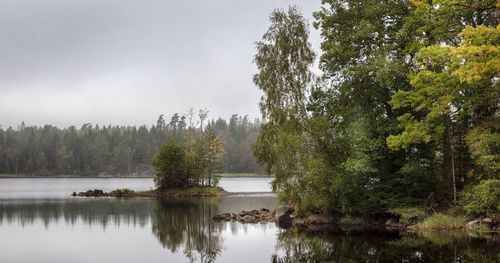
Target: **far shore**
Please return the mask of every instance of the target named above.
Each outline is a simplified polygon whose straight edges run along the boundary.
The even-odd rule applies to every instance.
[[[72,175],[43,175],[21,174],[0,174],[0,179],[5,178],[154,178],[154,175],[145,176],[127,175],[96,175],[92,176]],[[226,178],[274,178],[273,174],[271,176],[263,174],[245,173],[225,173],[220,176]]]

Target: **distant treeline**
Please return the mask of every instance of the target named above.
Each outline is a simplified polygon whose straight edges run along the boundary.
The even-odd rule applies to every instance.
[[[144,125],[139,127],[133,126],[102,126],[85,124],[79,129],[74,126],[63,129],[49,125],[41,127],[35,126],[26,126],[24,122],[15,129],[11,127],[5,130],[0,127],[0,173],[9,174],[23,174],[46,175],[66,174],[88,176],[92,176],[101,174],[122,175],[146,175],[153,174],[151,163],[154,155],[163,144],[173,139],[180,144],[184,144],[184,137],[187,131],[191,131],[195,138],[199,137],[201,126],[211,125],[217,135],[221,137],[224,142],[223,146],[226,153],[222,158],[224,170],[228,173],[262,173],[261,167],[256,164],[251,149],[259,134],[260,121],[257,119],[252,122],[245,116],[233,115],[228,121],[221,118],[214,120],[207,121],[207,111],[200,111],[199,118],[190,110],[189,114],[182,115],[177,113],[172,116],[169,122],[164,119],[164,115],[160,115],[157,123],[149,128]]]

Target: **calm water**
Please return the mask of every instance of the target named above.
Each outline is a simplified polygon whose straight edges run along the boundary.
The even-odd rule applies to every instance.
[[[120,188],[128,188],[134,190],[149,190],[154,189],[154,183],[152,178],[0,178],[0,200],[11,199],[30,199],[71,198],[71,192],[77,192],[86,191],[90,189],[100,189],[105,191],[109,191]],[[221,178],[219,186],[230,192],[271,192],[271,188],[270,183],[272,179],[267,177],[260,178],[244,177],[238,178]]]
[[[393,232],[307,234],[296,234],[278,229],[272,224],[261,224],[217,223],[211,220],[212,215],[223,212],[233,212],[263,207],[274,208],[280,205],[273,194],[232,195],[224,198],[171,200],[92,198],[68,198],[68,193],[95,188],[109,190],[120,187],[142,190],[152,187],[151,179],[0,179],[0,262],[303,262],[500,262],[500,245],[490,240],[432,234],[421,235]],[[236,192],[266,192],[269,188],[267,178],[232,178],[221,182],[225,189]]]

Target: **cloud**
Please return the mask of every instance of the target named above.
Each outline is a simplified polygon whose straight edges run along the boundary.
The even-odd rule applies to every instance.
[[[264,0],[246,1],[224,0],[166,1],[154,0],[92,0],[78,1],[56,0],[2,0],[0,6],[0,122],[3,127],[14,126],[24,120],[27,124],[40,125],[48,123],[60,126],[79,125],[86,122],[105,124],[136,125],[154,123],[160,113],[184,112],[188,107],[207,108],[211,111],[210,117],[227,117],[234,113],[259,117],[258,102],[261,93],[253,84],[251,79],[256,70],[251,60],[255,52],[253,43],[261,38],[269,25],[268,16],[273,9],[296,4],[302,7],[305,15],[311,20],[312,12],[319,9],[320,1],[302,1]],[[319,35],[311,28],[314,46],[319,46]]]

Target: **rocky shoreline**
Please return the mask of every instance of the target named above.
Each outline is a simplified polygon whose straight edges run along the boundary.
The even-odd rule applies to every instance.
[[[306,230],[313,231],[331,231],[339,229],[338,219],[336,216],[328,214],[312,214],[307,216],[297,213],[292,207],[286,206],[283,206],[271,211],[265,208],[261,208],[258,210],[242,211],[237,214],[235,213],[225,213],[212,216],[214,221],[227,221],[245,223],[274,223],[279,227],[285,229],[290,229],[298,231]]]
[[[290,229],[293,231],[309,231],[313,232],[324,231],[342,231],[342,229],[373,230],[400,231],[417,231],[417,226],[399,223],[397,218],[393,217],[387,218],[381,217],[363,221],[354,219],[350,221],[339,215],[325,214],[319,214],[303,215],[295,211],[292,207],[286,206],[282,206],[272,211],[266,208],[261,208],[258,210],[242,211],[238,213],[224,213],[215,215],[211,218],[215,221],[227,221],[243,223],[274,223],[279,227],[283,229]],[[473,231],[473,229],[479,227],[489,233],[500,233],[500,220],[483,217],[479,217],[474,219],[461,228],[466,231]]]

